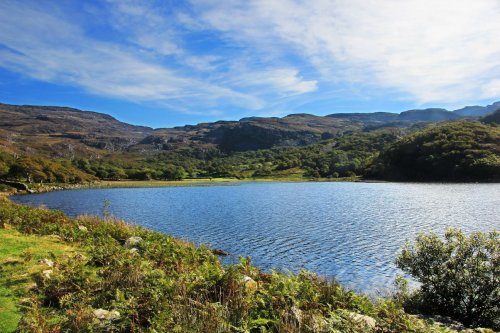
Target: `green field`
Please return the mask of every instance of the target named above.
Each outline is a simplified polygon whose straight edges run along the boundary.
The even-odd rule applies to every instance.
[[[31,275],[38,274],[42,271],[48,269],[46,265],[38,263],[42,259],[56,257],[64,253],[74,253],[74,248],[55,237],[45,236],[24,235],[13,229],[0,229],[0,332],[13,332],[17,326],[18,322],[21,317],[21,311],[19,305],[22,298],[25,297],[32,282]]]

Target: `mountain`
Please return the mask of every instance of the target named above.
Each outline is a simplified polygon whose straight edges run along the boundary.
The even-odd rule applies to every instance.
[[[419,122],[438,122],[443,121],[454,120],[460,118],[460,116],[456,114],[445,109],[433,108],[418,110],[412,110],[401,112],[398,117],[398,120],[402,121]]]
[[[363,123],[367,125],[371,125],[384,124],[397,121],[399,115],[395,113],[383,112],[376,112],[372,113],[339,113],[327,115],[326,117],[343,119],[347,119]]]
[[[500,101],[485,107],[468,107],[451,112],[444,109],[429,109],[404,111],[399,114],[386,112],[364,113],[341,113],[319,116],[308,114],[292,114],[281,118],[275,117],[254,117],[244,118],[238,121],[221,121],[168,128],[153,129],[148,127],[127,124],[105,114],[64,107],[18,105],[0,104],[0,145],[13,152],[30,153],[42,152],[46,155],[65,158],[76,156],[98,157],[110,152],[126,152],[145,154],[160,151],[176,151],[184,149],[194,149],[203,150],[216,148],[224,152],[247,151],[277,147],[292,147],[305,145],[355,132],[368,131],[385,127],[410,127],[418,123],[437,122],[455,120],[473,114],[484,113],[500,106]]]
[[[106,114],[80,110],[64,107],[42,106],[20,106],[16,105],[0,104],[0,144],[7,147],[16,146],[24,151],[39,150],[49,151],[52,155],[64,157],[69,156],[64,152],[79,153],[84,155],[91,154],[94,149],[102,149],[110,151],[121,150],[136,143],[154,129],[148,127],[126,124]]]
[[[381,125],[379,124],[385,125],[389,124],[394,125],[404,125],[408,126],[409,123],[424,122],[435,122],[456,120],[457,119],[467,117],[481,117],[500,108],[500,102],[495,103],[486,107],[476,106],[471,106],[461,109],[453,111],[449,111],[441,108],[435,108],[419,109],[404,111],[399,114],[395,113],[382,112],[368,113],[340,113],[328,115],[327,117],[342,119],[347,119],[360,122],[368,126]]]
[[[62,107],[14,105],[0,104],[0,144],[11,149],[27,152],[41,150],[53,156],[68,157],[74,155],[97,156],[105,152],[126,151],[142,153],[165,150],[174,150],[190,147],[194,147],[202,149],[218,147],[226,151],[242,151],[281,146],[299,146],[340,135],[346,132],[361,130],[364,126],[362,122],[345,119],[339,119],[303,114],[290,115],[282,118],[245,118],[238,121],[222,121],[170,128],[153,129],[148,127],[127,124],[105,114]]]
[[[481,117],[500,109],[500,101],[499,101],[485,107],[481,106],[467,106],[463,108],[456,110],[452,112],[462,117]]]
[[[500,108],[495,111],[496,112],[491,113],[486,116],[482,118],[482,122],[489,124],[496,124],[500,125]]]

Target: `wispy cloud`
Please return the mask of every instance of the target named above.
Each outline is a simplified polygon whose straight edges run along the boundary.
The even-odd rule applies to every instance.
[[[343,99],[368,99],[372,96],[403,99],[416,104],[435,103],[453,105],[500,98],[500,32],[500,2],[496,0],[266,0],[235,1],[203,0],[170,1],[104,0],[90,3],[4,0],[0,2],[0,67],[37,80],[79,87],[92,94],[123,100],[149,103],[187,114],[226,115],[230,112],[249,112],[257,114],[285,113],[316,103],[325,107]]]
[[[279,49],[285,53],[292,51],[299,54],[318,70],[321,81],[345,81],[370,86],[384,87],[401,91],[409,98],[421,103],[466,101],[500,97],[497,80],[500,75],[500,43],[495,42],[500,36],[500,2],[496,0],[405,0],[342,0],[332,1],[320,0],[230,1],[202,0],[195,1],[199,16],[213,28],[222,32],[230,39],[251,45],[260,50]]]
[[[34,3],[22,5],[16,2],[3,1],[0,5],[0,47],[0,62],[3,67],[43,81],[75,85],[95,94],[136,101],[145,101],[168,102],[174,109],[183,110],[187,105],[197,109],[202,105],[213,108],[222,102],[251,109],[262,107],[263,103],[259,98],[188,75],[181,73],[159,61],[146,52],[113,42],[97,40],[86,35],[83,29],[73,23],[69,16],[56,7],[50,8],[38,6]]]

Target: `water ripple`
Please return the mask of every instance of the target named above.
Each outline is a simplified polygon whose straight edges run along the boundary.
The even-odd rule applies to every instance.
[[[414,239],[419,232],[434,231],[442,235],[449,226],[458,227],[467,232],[488,230],[500,227],[500,184],[418,184],[386,183],[380,184],[352,183],[247,183],[240,186],[133,189],[104,189],[69,191],[14,197],[15,201],[59,209],[73,216],[81,214],[100,214],[105,198],[111,202],[111,213],[116,216],[196,243],[223,249],[236,255],[223,260],[234,263],[239,255],[252,257],[255,264],[265,269],[297,271],[304,268],[338,279],[347,285],[362,291],[385,290],[391,286],[398,271],[393,262],[406,239]]]

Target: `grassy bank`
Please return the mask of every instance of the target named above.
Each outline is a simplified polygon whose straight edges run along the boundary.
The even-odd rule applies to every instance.
[[[112,181],[100,181],[89,185],[89,187],[96,188],[121,188],[128,187],[132,188],[139,187],[164,187],[187,186],[211,186],[234,185],[247,182],[327,182],[350,181],[361,181],[360,177],[330,178],[320,178],[316,179],[300,177],[269,177],[265,178],[244,178],[240,179],[234,178],[218,178],[196,179],[187,179],[175,181],[163,181],[159,180],[141,181],[126,180]]]
[[[6,199],[0,201],[1,269],[0,273],[1,321],[6,323],[2,331],[9,332],[17,325],[20,332],[253,332],[454,332],[405,313],[396,300],[382,299],[375,301],[346,289],[336,282],[324,279],[308,272],[291,275],[262,272],[251,264],[250,259],[242,259],[238,265],[223,267],[209,249],[192,245],[163,234],[128,225],[113,219],[104,220],[92,217],[69,218],[60,212],[18,205]],[[49,263],[40,263],[40,259],[49,259]]]
[[[0,332],[11,332],[15,330],[22,314],[18,305],[22,302],[22,298],[27,295],[29,291],[33,286],[33,281],[31,275],[40,273],[48,267],[40,261],[44,259],[57,257],[63,254],[71,254],[75,253],[75,248],[68,244],[54,237],[46,236],[24,235],[15,230],[7,228],[0,229],[0,237],[1,241],[0,252]]]
[[[280,182],[353,182],[366,181],[359,177],[322,178],[307,178],[300,176],[286,176],[281,177],[240,178],[199,178],[176,180],[103,180],[84,183],[71,184],[65,183],[46,183],[42,184],[36,183],[32,184],[22,183],[18,183],[25,185],[34,193],[48,192],[66,189],[110,188],[148,188],[171,187],[204,186],[231,186],[238,185],[242,183],[255,182],[261,183]],[[0,193],[16,192],[17,190],[11,186],[1,184]],[[19,190],[18,192],[28,192]]]

